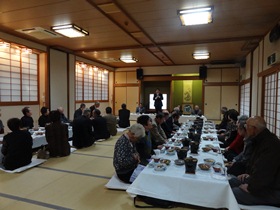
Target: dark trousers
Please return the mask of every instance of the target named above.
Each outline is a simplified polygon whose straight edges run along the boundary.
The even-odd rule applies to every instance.
[[[233,194],[235,195],[236,199],[239,204],[248,205],[263,205],[280,206],[280,191],[273,191],[270,193],[263,196],[252,195],[251,193],[248,193],[239,188],[240,185],[246,183],[246,179],[244,183],[243,183],[236,178],[233,178],[229,180],[230,185],[232,188]]]
[[[132,183],[129,181],[131,176],[134,171],[134,169],[124,174],[121,174],[117,173],[118,178],[122,181],[126,183]]]

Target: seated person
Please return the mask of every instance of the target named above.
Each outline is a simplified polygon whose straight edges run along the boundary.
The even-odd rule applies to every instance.
[[[130,115],[130,109],[129,111],[126,107],[126,104],[122,104],[121,107],[123,108],[118,111],[119,116],[119,120],[118,124],[120,128],[126,128],[130,126],[130,119],[129,121]]]
[[[258,116],[250,117],[246,122],[247,135],[251,138],[253,150],[252,149],[252,154],[246,168],[246,173],[242,174],[235,178],[231,178],[229,181],[230,185],[238,203],[245,205],[270,205],[280,207],[280,162],[278,161],[280,158],[280,142],[277,136],[269,131],[266,127],[266,123],[263,118]]]
[[[222,120],[220,124],[216,124],[216,129],[219,130],[226,130],[228,121],[228,117],[227,115],[228,111],[227,107],[222,107],[221,109],[221,113],[223,116]],[[217,131],[220,132],[222,131]]]
[[[90,119],[91,112],[90,109],[85,109],[82,116],[80,118],[76,118],[73,122],[72,128],[73,130],[73,146],[77,148],[78,149],[85,147],[88,147],[94,144],[94,139],[92,129],[92,123]]]
[[[38,120],[38,123],[40,127],[45,127],[45,125],[51,122],[49,116],[49,109],[46,107],[42,107],[41,110],[41,115]]]
[[[23,115],[24,115],[21,119],[21,121],[22,125],[21,123],[22,128],[31,129],[34,127],[34,122],[32,116],[31,118],[32,114],[31,109],[28,107],[24,107],[22,110]]]
[[[246,123],[246,119],[247,121],[248,117],[247,115],[243,115],[239,117],[237,123],[237,134],[235,138],[231,144],[227,147],[226,146],[225,151],[223,154],[225,158],[229,161],[232,161],[235,156],[239,155],[242,151],[244,147],[244,143],[243,139],[245,138],[246,130],[244,126]]]
[[[195,108],[192,110],[191,114],[193,115],[197,115],[202,116],[203,115],[202,111],[197,104],[196,106],[195,104]]]
[[[173,112],[175,112],[179,114],[181,116],[183,114],[183,110],[182,110],[180,105],[179,105],[175,107],[174,106]]]
[[[239,135],[245,136],[244,139],[244,146],[243,150],[238,156],[234,157],[233,161],[226,164],[226,165],[228,168],[227,173],[236,176],[246,173],[246,167],[250,159],[252,152],[252,148],[253,150],[252,144],[251,137],[248,137],[246,133],[247,133],[245,127],[241,130],[242,129],[238,128],[238,133],[243,132]]]
[[[102,117],[105,119],[106,119],[107,127],[110,134],[110,135],[115,136],[117,133],[117,120],[116,115],[115,117],[112,113],[112,108],[110,107],[106,107],[105,112],[106,110],[106,115]]]
[[[7,123],[8,127],[12,132],[4,136],[3,141],[3,143],[1,151],[4,156],[2,161],[3,165],[6,170],[13,170],[29,164],[31,163],[32,155],[32,150],[33,140],[30,133],[28,131],[20,129],[21,125],[21,120],[17,118],[10,118]]]
[[[172,134],[176,133],[172,131],[174,130],[170,128],[169,128],[168,124],[166,122],[169,117],[169,113],[168,111],[164,111],[163,113],[164,117],[164,121],[161,125],[161,127],[163,130],[167,138],[171,138]]]
[[[68,156],[70,153],[70,146],[68,140],[68,125],[66,124],[61,123],[60,119],[60,115],[59,111],[55,110],[56,111],[51,111],[49,115],[52,123],[46,125],[46,133],[45,131],[46,140],[48,143],[48,148],[51,157],[59,157]]]
[[[93,136],[94,134],[94,139],[97,140],[102,139],[106,139],[110,138],[110,134],[108,130],[107,125],[106,119],[101,116],[101,113],[99,109],[95,109],[93,112],[93,114],[92,125],[94,129]]]
[[[0,134],[4,134],[4,126],[2,120],[0,120]],[[0,113],[0,118],[1,116],[1,112]],[[1,111],[1,108],[0,110]]]
[[[152,143],[150,130],[152,129],[152,122],[151,118],[147,115],[142,115],[137,118],[137,123],[141,124],[144,127],[146,135],[139,140],[136,144],[136,148],[140,156],[140,160],[142,165],[146,165],[148,164],[152,154],[154,154],[153,148],[152,147]]]
[[[75,111],[73,119],[77,118],[81,116],[82,116],[83,111],[86,107],[87,106],[83,103],[79,105],[81,106],[76,110]]]
[[[166,121],[166,123],[168,127],[168,129],[174,131],[178,130],[181,125],[179,122],[180,115],[178,113],[174,112]]]
[[[237,122],[239,114],[235,109],[230,109],[228,112],[228,118],[229,122],[228,123],[228,127],[226,132],[219,135],[218,136],[219,141],[223,142],[225,144],[221,144],[220,147],[225,148],[227,147],[233,142],[237,135]]]
[[[150,129],[152,141],[152,145],[154,149],[161,149],[166,142],[167,142],[167,138],[164,131],[163,130],[161,126],[164,121],[165,123],[165,119],[163,113],[158,113],[155,118],[153,123],[152,124],[152,128]]]
[[[146,112],[145,108],[142,103],[139,103],[139,105],[136,109],[136,113],[138,114],[142,114]]]
[[[71,121],[65,116],[63,107],[58,107],[58,109],[57,109],[60,113],[60,119],[62,123],[69,123],[70,125]]]
[[[113,164],[117,175],[119,179],[126,183],[130,183],[130,178],[133,172],[139,163],[140,162],[140,158],[138,153],[136,149],[135,143],[141,138],[145,136],[145,132],[144,127],[140,124],[133,124],[128,130],[128,132],[122,135],[117,141],[115,145],[114,151]]]

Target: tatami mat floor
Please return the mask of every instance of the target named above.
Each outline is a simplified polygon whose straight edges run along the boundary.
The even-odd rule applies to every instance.
[[[0,210],[35,210],[58,209],[64,210],[71,209],[85,210],[89,209],[106,210],[112,209],[117,210],[127,210],[136,209],[133,205],[133,200],[125,191],[113,190],[109,190],[104,187],[114,173],[114,169],[112,164],[113,158],[114,145],[120,134],[103,142],[98,142],[93,146],[85,149],[77,150],[67,157],[59,158],[52,158],[41,165],[23,172],[11,174],[0,171]],[[177,209],[202,209],[204,208],[191,206]]]

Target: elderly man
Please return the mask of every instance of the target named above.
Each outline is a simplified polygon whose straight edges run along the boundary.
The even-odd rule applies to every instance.
[[[63,107],[58,107],[57,110],[58,111],[60,112],[60,116],[62,116],[60,118],[62,123],[71,123],[71,121],[65,116]]]
[[[152,125],[152,128],[150,129],[152,141],[152,144],[153,148],[157,148],[161,149],[163,144],[166,143],[167,139],[167,138],[164,131],[161,126],[164,121],[165,123],[165,119],[163,113],[158,113],[156,116]]]
[[[266,128],[266,124],[263,118],[256,116],[248,119],[246,123],[247,135],[252,138],[251,140],[253,149],[251,157],[249,161],[246,169],[247,173],[240,175],[236,178],[229,180],[231,186],[238,203],[248,205],[267,205],[280,206],[280,146],[280,142],[276,135],[272,133]]]
[[[201,116],[202,115],[202,111],[197,104],[196,106],[195,104],[195,108],[192,110],[191,114],[193,115],[197,115]]]

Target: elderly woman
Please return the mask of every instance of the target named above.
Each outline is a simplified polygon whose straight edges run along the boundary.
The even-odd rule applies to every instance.
[[[145,136],[145,132],[144,127],[140,124],[136,124],[132,125],[129,129],[127,133],[123,134],[117,141],[115,145],[113,163],[116,173],[119,179],[126,183],[131,183],[130,181],[130,177],[140,161],[140,158],[138,153],[136,149],[135,143],[141,138]]]
[[[50,154],[51,157],[57,157],[68,156],[70,153],[70,146],[68,140],[68,125],[61,122],[60,119],[61,116],[59,111],[55,110],[56,111],[51,111],[49,115],[52,123],[47,125],[46,126],[46,139],[48,143],[48,147]]]
[[[12,132],[4,136],[2,149],[1,151],[4,156],[3,161],[2,160],[4,166],[6,170],[13,170],[31,163],[32,155],[32,150],[33,140],[30,133],[28,131],[20,129],[21,125],[21,120],[17,118],[10,118],[7,123],[8,127]]]

